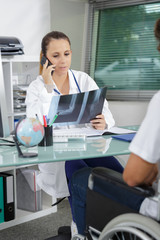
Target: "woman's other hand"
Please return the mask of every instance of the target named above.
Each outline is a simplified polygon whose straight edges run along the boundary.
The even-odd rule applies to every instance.
[[[92,125],[92,127],[98,130],[104,130],[106,127],[106,122],[104,116],[105,115],[100,114],[95,117],[97,118],[95,118],[90,121]]]

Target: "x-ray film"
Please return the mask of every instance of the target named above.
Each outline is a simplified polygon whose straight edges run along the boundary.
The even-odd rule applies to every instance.
[[[48,115],[49,123],[50,125],[52,122],[57,113],[58,116],[53,124],[53,126],[80,124],[89,123],[91,119],[94,119],[97,115],[102,113],[102,110],[106,96],[107,87],[103,87],[95,90],[74,94],[53,96],[51,102]]]

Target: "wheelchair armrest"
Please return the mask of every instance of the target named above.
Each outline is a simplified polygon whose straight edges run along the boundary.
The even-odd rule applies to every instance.
[[[149,186],[145,185],[135,186],[137,187],[131,187],[127,185],[124,181],[122,177],[122,174],[113,170],[106,168],[101,167],[97,167],[92,170],[91,175],[94,182],[94,178],[97,178],[108,182],[109,183],[114,184],[120,187],[121,188],[125,188],[127,190],[139,195],[141,195],[145,197],[150,197],[155,195],[155,192],[153,188]]]

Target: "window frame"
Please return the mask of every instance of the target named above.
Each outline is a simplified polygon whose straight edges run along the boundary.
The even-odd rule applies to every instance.
[[[98,19],[99,17],[99,10],[115,8],[120,7],[132,6],[144,4],[155,3],[159,3],[159,1],[155,0],[129,0],[131,1],[125,0],[121,1],[117,0],[89,0],[89,7],[87,33],[87,38],[85,60],[85,70],[94,80],[95,63],[96,53],[97,43],[98,25],[97,17]],[[151,99],[152,97],[158,90],[118,90],[115,89],[111,90],[107,90],[107,99],[109,100],[132,101],[147,101]]]

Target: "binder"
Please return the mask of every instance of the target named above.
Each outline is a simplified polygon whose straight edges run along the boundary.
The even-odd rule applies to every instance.
[[[4,222],[4,201],[3,186],[3,178],[4,177],[0,176],[0,223]]]
[[[112,138],[113,138],[124,141],[131,142],[133,139],[136,133],[128,133],[130,134],[125,134],[112,136]]]
[[[4,221],[9,221],[14,219],[15,217],[15,212],[14,195],[14,180],[13,175],[5,173],[0,173],[0,176],[3,177],[3,189],[4,199],[3,197],[4,201]]]

